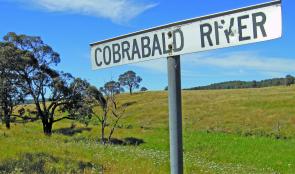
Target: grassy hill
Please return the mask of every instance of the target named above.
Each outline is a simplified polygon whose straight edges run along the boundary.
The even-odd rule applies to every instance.
[[[287,87],[278,87],[247,89],[187,91],[183,91],[183,121],[185,173],[295,173],[295,86]],[[133,95],[123,94],[119,96],[120,103],[133,103],[127,109],[125,116],[113,136],[120,140],[136,140],[145,142],[137,146],[127,145],[103,146],[99,144],[98,138],[100,134],[99,127],[94,119],[88,127],[77,123],[76,128],[70,128],[73,122],[65,121],[54,125],[55,133],[50,137],[45,137],[42,132],[42,127],[39,121],[31,123],[12,125],[12,129],[8,131],[1,124],[0,129],[0,173],[14,172],[33,173],[83,173],[131,173],[169,173],[169,145],[167,92],[150,92],[138,93]]]
[[[259,81],[231,81],[216,83],[205,86],[200,86],[187,89],[190,90],[201,90],[220,89],[232,89],[251,88],[260,88],[265,87],[282,86],[286,85],[288,86],[292,84],[294,84],[294,77],[290,75],[288,75],[284,78],[277,78],[267,79]]]

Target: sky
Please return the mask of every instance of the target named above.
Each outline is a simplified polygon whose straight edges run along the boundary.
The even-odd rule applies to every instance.
[[[141,84],[151,90],[163,90],[167,85],[167,60],[164,58],[133,64],[120,66],[94,71],[91,68],[89,44],[98,41],[140,30],[178,21],[256,4],[267,2],[266,0],[155,0],[0,0],[0,38],[9,32],[35,36],[39,36],[61,56],[61,63],[55,68],[87,80],[98,87],[111,80],[117,80],[119,75],[129,70],[135,71],[143,80]],[[295,34],[294,30],[295,24],[295,0],[283,0],[282,4],[283,16],[283,35],[280,39],[264,42],[198,53],[181,55],[181,68],[182,88],[186,88],[233,80],[261,80],[269,78],[283,77],[288,74],[295,75],[295,57],[294,48]]]

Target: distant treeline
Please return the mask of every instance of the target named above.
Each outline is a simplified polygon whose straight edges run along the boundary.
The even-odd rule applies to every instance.
[[[251,88],[258,88],[276,86],[289,86],[295,83],[295,79],[293,76],[289,75],[288,75],[284,78],[275,78],[258,81],[232,81],[217,83],[211,84],[206,86],[202,86],[185,89],[188,90],[201,90],[220,89],[232,89]]]

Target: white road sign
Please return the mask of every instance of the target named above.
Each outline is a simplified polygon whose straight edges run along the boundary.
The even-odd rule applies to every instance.
[[[159,58],[209,50],[246,44],[264,41],[279,38],[282,34],[282,26],[281,1],[273,1],[266,3],[257,5],[225,12],[182,21],[137,32],[102,41],[91,44],[91,53],[92,69],[98,69],[133,63]]]

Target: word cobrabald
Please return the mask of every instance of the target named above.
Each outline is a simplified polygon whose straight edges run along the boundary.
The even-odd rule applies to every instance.
[[[126,58],[129,62],[135,59],[142,59],[150,57],[166,55],[172,52],[172,51],[176,53],[182,50],[184,45],[184,40],[183,33],[180,28],[172,32],[168,32],[169,34],[164,32],[160,33],[156,33],[152,35],[144,35],[131,39],[122,40],[118,42],[113,42],[115,43],[105,45],[102,47],[97,47],[95,50],[95,62],[97,66],[115,64],[119,63]],[[167,39],[171,37],[173,44],[168,44]]]

